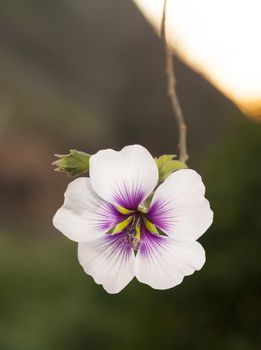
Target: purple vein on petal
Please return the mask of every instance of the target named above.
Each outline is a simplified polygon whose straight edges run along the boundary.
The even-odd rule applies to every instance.
[[[139,251],[144,258],[147,257],[151,257],[154,255],[153,252],[161,250],[167,244],[166,240],[164,236],[156,235],[152,233],[150,233],[147,229],[143,227],[142,229],[140,245],[139,246]]]
[[[165,208],[165,203],[160,201],[157,201],[153,203],[149,210],[147,214],[147,219],[155,225],[155,226],[160,228],[164,230],[165,229],[167,229],[168,225],[167,219],[168,215],[170,212],[171,211]]]
[[[132,210],[136,209],[144,199],[145,195],[138,184],[134,186],[130,189],[125,185],[127,184],[123,184],[122,188],[118,185],[116,190],[115,191],[114,197],[115,203],[116,201],[118,205],[123,207],[124,208]]]
[[[99,217],[99,228],[104,229],[109,229],[115,226],[126,219],[127,216],[121,213],[111,204],[107,202],[104,202],[101,208],[101,211],[98,213]]]
[[[124,261],[128,259],[132,251],[132,247],[129,241],[126,238],[125,233],[124,231],[113,235],[106,235],[104,239],[106,244],[112,245],[114,246],[109,255],[108,258],[111,258],[113,255],[116,259],[120,257]]]

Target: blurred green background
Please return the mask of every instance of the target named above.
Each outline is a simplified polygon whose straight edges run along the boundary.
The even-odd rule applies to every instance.
[[[134,281],[118,295],[109,295],[88,276],[83,271],[77,261],[76,244],[68,240],[52,227],[51,218],[62,203],[64,190],[70,179],[61,174],[54,173],[51,165],[54,153],[66,153],[71,147],[92,153],[102,148],[112,147],[118,149],[127,144],[141,143],[155,155],[176,152],[177,136],[175,121],[166,95],[164,67],[164,52],[159,40],[131,1],[123,0],[59,0],[54,2],[50,0],[2,0],[0,15],[0,186],[0,350],[144,349],[223,349],[252,350],[261,349],[261,256],[260,252],[261,214],[261,125],[245,118],[238,109],[201,77],[177,60],[176,67],[179,94],[188,125],[189,152],[191,157],[190,166],[201,173],[207,188],[207,195],[215,214],[214,224],[200,240],[207,252],[207,262],[201,271],[188,278],[178,287],[165,291],[158,291]]]

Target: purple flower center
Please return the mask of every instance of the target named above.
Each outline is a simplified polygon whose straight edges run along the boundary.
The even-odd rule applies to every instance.
[[[154,225],[149,221],[148,220],[146,216],[146,212],[143,208],[139,208],[135,210],[134,210],[128,218],[127,217],[128,222],[127,226],[122,230],[122,237],[125,242],[129,244],[136,252],[138,249],[141,241],[143,237],[145,232],[156,233],[157,233],[157,231]]]

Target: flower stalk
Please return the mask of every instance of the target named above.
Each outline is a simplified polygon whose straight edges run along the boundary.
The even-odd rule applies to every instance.
[[[179,137],[178,145],[179,153],[179,160],[185,164],[189,158],[187,150],[187,128],[184,117],[182,109],[177,95],[176,88],[176,81],[175,77],[173,59],[173,55],[171,50],[168,45],[166,38],[166,10],[167,0],[164,0],[162,19],[161,26],[161,37],[165,48],[166,56],[166,67],[167,87],[167,91],[170,101],[173,113],[174,113],[178,125]]]

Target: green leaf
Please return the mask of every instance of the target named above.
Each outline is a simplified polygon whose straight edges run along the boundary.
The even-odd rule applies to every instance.
[[[155,161],[158,167],[159,173],[159,182],[163,182],[171,173],[178,170],[187,168],[187,166],[185,163],[178,160],[175,160],[173,159],[177,157],[174,155],[163,155],[155,159]]]
[[[66,173],[69,176],[77,176],[83,173],[85,173],[89,171],[89,165],[90,155],[86,153],[80,151],[74,150],[70,150],[70,153],[66,155],[54,155],[59,159],[53,162],[52,164],[56,166],[55,171]]]

